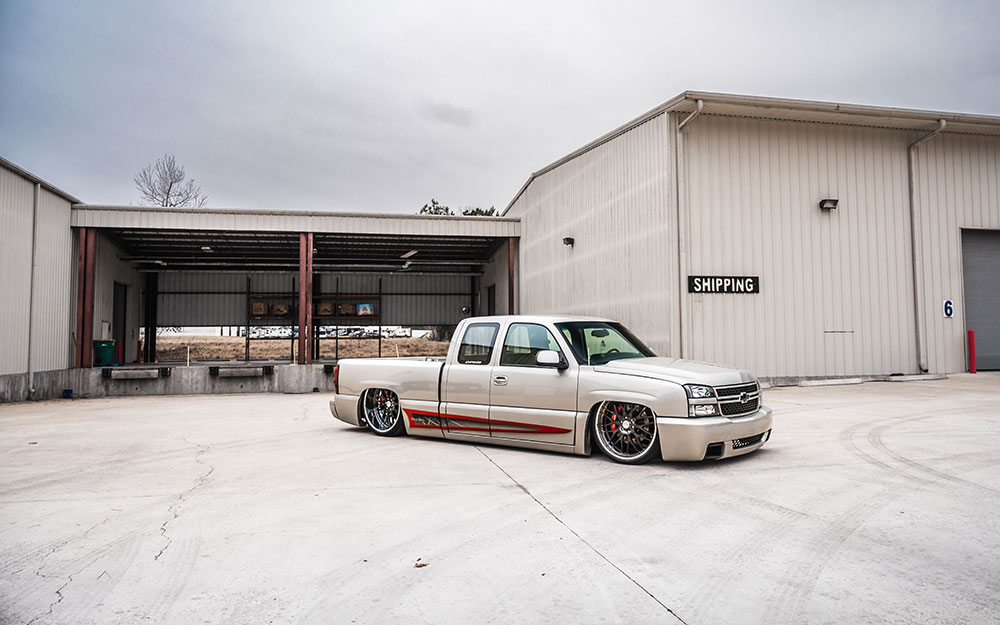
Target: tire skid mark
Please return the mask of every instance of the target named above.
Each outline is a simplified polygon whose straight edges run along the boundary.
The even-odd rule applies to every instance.
[[[64,569],[70,565],[75,565],[73,572],[62,575],[47,575],[39,571],[35,574],[44,579],[58,579],[66,581],[54,591],[57,597],[49,605],[46,611],[38,614],[25,624],[28,625],[42,618],[52,615],[57,606],[63,603],[65,598],[63,591],[88,568],[107,555],[119,549],[122,544],[136,539],[133,534],[127,534],[92,549],[83,554],[72,559],[63,565]],[[67,622],[76,622],[75,619],[63,619]]]
[[[886,455],[914,469],[931,475],[945,481],[969,486],[987,491],[993,494],[1000,494],[1000,490],[994,489],[984,485],[964,479],[942,471],[935,469],[903,455],[893,450],[886,445],[883,439],[885,432],[892,428],[895,424],[887,424],[874,428],[868,435],[868,440],[871,445]],[[919,419],[915,418],[907,421],[914,421]]]
[[[174,502],[168,509],[169,516],[163,522],[160,527],[160,534],[166,541],[164,545],[154,557],[154,561],[158,560],[169,547],[172,541],[171,537],[167,532],[167,527],[170,522],[176,520],[179,516],[181,506],[189,495],[197,489],[203,486],[208,478],[214,471],[214,467],[203,461],[201,457],[210,449],[210,447],[188,441],[185,437],[184,441],[197,446],[197,452],[194,459],[196,463],[208,467],[208,471],[201,475],[191,487],[179,494]]]
[[[98,526],[136,516],[157,508],[161,508],[165,503],[170,501],[175,496],[166,496],[147,503],[141,506],[114,514],[84,530],[75,532],[44,544],[30,551],[21,552],[19,546],[15,545],[6,550],[0,551],[0,559],[3,563],[0,567],[0,571],[10,571],[19,565],[23,566],[29,563],[37,561],[38,558],[45,559],[68,544],[85,538]]]
[[[76,467],[12,480],[0,483],[0,498],[19,493],[38,490],[45,487],[62,483],[70,478],[98,473],[106,470],[159,464],[163,461],[186,457],[190,452],[190,448],[179,448],[150,454],[131,461],[124,461],[119,458],[88,463],[86,467]],[[212,445],[212,449],[217,451],[232,450],[281,444],[285,444],[284,439],[306,436],[313,437],[328,430],[327,426],[313,429],[299,431],[266,438],[249,438]]]
[[[816,534],[820,539],[811,545],[809,550],[802,552],[812,554],[809,558],[797,562],[792,568],[786,579],[786,584],[783,588],[792,590],[782,594],[773,611],[768,611],[768,622],[803,622],[804,607],[813,594],[819,579],[827,565],[850,537],[871,517],[903,494],[899,488],[887,487],[852,507],[824,525]]]
[[[727,570],[724,575],[713,576],[710,582],[699,586],[701,590],[690,603],[695,605],[708,607],[708,611],[698,615],[710,622],[719,622],[725,619],[725,614],[716,614],[716,607],[725,608],[727,602],[720,600],[720,596],[730,594],[731,589],[738,588],[748,579],[755,580],[758,573],[754,563],[760,561],[763,554],[771,552],[775,546],[781,544],[781,540],[795,524],[804,520],[808,515],[787,507],[777,505],[752,497],[742,496],[741,499],[777,513],[779,518],[765,521],[761,526],[740,543],[740,548],[726,560]]]

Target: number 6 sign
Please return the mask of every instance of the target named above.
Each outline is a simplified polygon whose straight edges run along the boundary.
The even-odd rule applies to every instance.
[[[952,300],[944,300],[943,307],[944,318],[952,318],[954,314],[954,306]]]

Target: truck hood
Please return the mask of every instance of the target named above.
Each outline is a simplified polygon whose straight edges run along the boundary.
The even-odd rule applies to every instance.
[[[610,373],[626,374],[661,379],[682,384],[703,384],[713,386],[722,386],[754,381],[755,377],[750,372],[697,361],[662,357],[615,360],[595,368],[596,371],[604,371]]]

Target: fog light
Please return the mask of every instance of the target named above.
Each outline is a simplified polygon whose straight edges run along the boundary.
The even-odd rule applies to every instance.
[[[689,406],[689,415],[693,417],[713,416],[718,414],[716,404],[695,404]]]

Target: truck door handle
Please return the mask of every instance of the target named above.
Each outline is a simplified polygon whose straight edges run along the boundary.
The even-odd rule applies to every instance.
[[[496,376],[493,381],[494,385],[501,386],[506,386],[508,381],[507,376]]]

